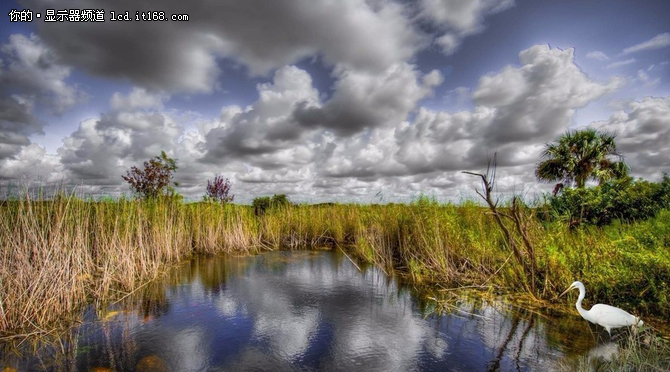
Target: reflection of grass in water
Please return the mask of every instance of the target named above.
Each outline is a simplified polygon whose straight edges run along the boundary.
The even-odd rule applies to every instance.
[[[475,328],[483,333],[479,336],[489,340],[487,345],[493,353],[491,359],[487,361],[488,370],[493,371],[499,370],[505,354],[514,361],[519,369],[523,353],[535,355],[540,355],[546,352],[547,345],[541,342],[537,342],[538,339],[547,340],[547,327],[542,326],[543,322],[537,320],[544,315],[521,308],[515,308],[492,297],[485,299],[479,295],[473,296],[470,292],[454,290],[441,293],[438,298],[431,295],[426,296],[430,301],[425,307],[425,317],[434,314],[444,315],[448,314],[452,317],[461,318],[476,322]],[[494,334],[487,334],[487,330],[495,330]]]
[[[603,353],[588,353],[572,360],[563,360],[558,367],[562,370],[571,371],[670,371],[670,342],[660,337],[651,330],[647,329],[636,333],[629,332],[629,336],[615,343],[613,348]]]
[[[72,369],[71,366],[75,365],[76,359],[79,354],[77,350],[80,337],[79,328],[77,326],[64,329],[52,329],[51,332],[39,334],[26,338],[19,338],[0,344],[0,353],[3,357],[0,361],[0,365],[4,365],[4,371],[42,370],[55,371],[68,371]],[[39,355],[42,357],[37,360],[33,360],[32,368],[18,368],[14,366],[20,366],[22,358],[25,356],[29,357],[32,355]]]
[[[486,308],[493,308],[505,315],[504,321],[510,322],[511,326],[497,352],[497,356],[488,365],[493,369],[497,368],[504,352],[519,353],[525,337],[530,335],[530,330],[534,329],[547,342],[547,346],[561,351],[565,357],[555,366],[561,370],[596,371],[663,371],[670,370],[670,341],[662,338],[657,331],[648,328],[635,333],[628,329],[621,329],[613,333],[614,349],[602,344],[605,340],[610,341],[609,336],[600,328],[591,327],[585,320],[577,317],[555,316],[550,313],[543,314],[531,309],[514,306],[512,302],[507,301],[501,302],[499,297],[492,293],[482,296],[481,292],[474,294],[462,290],[444,291],[436,294],[435,290],[423,288],[414,291],[414,295],[420,299],[426,299],[430,301],[419,301],[419,305],[425,317],[434,314],[447,315],[478,320],[482,322],[493,322],[494,320],[481,315]]]
[[[76,348],[78,349],[77,350],[77,354],[79,355],[89,353],[89,352],[94,349],[91,346],[87,345]]]
[[[136,368],[136,372],[157,372],[168,371],[168,368],[166,364],[162,359],[155,355],[151,355],[143,358],[137,363]]]

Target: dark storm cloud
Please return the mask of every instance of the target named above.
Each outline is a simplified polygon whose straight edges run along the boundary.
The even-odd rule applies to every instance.
[[[104,9],[108,12],[160,10],[169,14],[189,14],[189,22],[155,22],[141,21],[119,22],[60,23],[38,22],[40,34],[59,54],[61,59],[72,65],[101,76],[128,79],[138,85],[157,90],[207,92],[214,88],[220,72],[216,62],[217,57],[225,57],[246,65],[252,74],[261,74],[309,56],[320,54],[326,62],[369,71],[380,71],[395,63],[409,59],[422,44],[422,37],[409,22],[403,5],[390,1],[379,2],[373,7],[364,0],[337,1],[287,0],[264,1],[258,0],[213,2],[202,0],[186,2],[178,0],[136,2],[132,0],[65,0],[57,3],[58,8],[81,9]],[[55,4],[46,0],[24,0],[25,6],[35,9],[54,8]]]
[[[42,43],[39,37],[32,35],[28,37],[20,34],[10,35],[8,42],[0,46],[0,161],[17,155],[23,147],[31,144],[29,136],[43,133],[44,122],[35,115],[35,105],[40,102],[53,113],[59,114],[78,102],[82,97],[82,93],[75,87],[68,85],[64,81],[70,74],[70,69],[55,62],[54,54]]]
[[[86,95],[75,85],[68,85],[65,81],[71,73],[71,68],[58,63],[55,53],[44,44],[41,38],[33,34],[29,36],[15,34],[10,36],[8,42],[0,47],[0,81],[3,91],[10,91],[27,96],[35,96],[40,103],[54,114],[59,115],[76,104],[86,99]]]
[[[0,161],[15,155],[20,151],[22,147],[30,144],[29,135],[38,133],[42,133],[42,123],[32,114],[29,102],[21,102],[20,97],[13,97],[0,91]]]

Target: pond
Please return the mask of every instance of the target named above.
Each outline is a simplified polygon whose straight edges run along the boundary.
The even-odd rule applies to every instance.
[[[220,256],[195,258],[171,270],[165,277],[146,286],[99,314],[92,308],[84,312],[82,324],[55,343],[20,346],[20,354],[3,347],[0,366],[18,370],[145,371],[310,371],[314,370],[339,371],[392,371],[423,370],[427,371],[550,370],[564,357],[573,357],[586,353],[609,354],[615,346],[597,341],[587,324],[577,316],[558,317],[517,308],[499,301],[468,298],[451,299],[439,314],[433,311],[435,303],[374,266],[358,266],[340,251],[280,251],[249,257]]]

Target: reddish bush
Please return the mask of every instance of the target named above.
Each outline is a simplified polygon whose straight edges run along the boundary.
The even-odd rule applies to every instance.
[[[129,183],[131,188],[135,193],[140,195],[145,198],[154,198],[165,195],[172,195],[175,191],[169,186],[174,173],[177,169],[176,160],[168,157],[164,151],[161,151],[161,155],[144,162],[144,169],[142,170],[134,166],[128,171],[126,176],[121,177]]]
[[[230,179],[225,179],[221,176],[216,176],[214,181],[208,180],[205,198],[207,200],[219,202],[223,204],[228,203],[233,201],[235,195],[229,195],[231,187]]]

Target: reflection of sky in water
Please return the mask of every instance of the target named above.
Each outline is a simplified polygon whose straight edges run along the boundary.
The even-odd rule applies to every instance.
[[[150,356],[159,358],[174,371],[232,370],[380,370],[486,370],[490,368],[524,370],[546,366],[561,356],[564,347],[547,333],[550,329],[541,318],[497,309],[476,301],[464,301],[453,315],[422,317],[415,299],[377,269],[369,268],[362,273],[342,255],[330,252],[275,252],[259,256],[243,258],[219,257],[195,260],[177,270],[153,299],[146,293],[117,314],[109,313],[104,321],[86,323],[80,329],[74,361],[81,371],[100,366],[121,369],[134,369],[139,360]],[[21,362],[37,366],[35,359]],[[10,365],[16,365],[18,360],[10,358]]]

